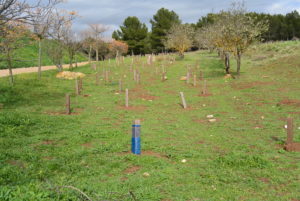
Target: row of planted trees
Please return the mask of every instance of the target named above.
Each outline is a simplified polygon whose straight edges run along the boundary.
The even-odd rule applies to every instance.
[[[57,5],[64,2],[61,0],[40,0],[35,3],[29,3],[33,1],[5,0],[0,0],[0,47],[1,51],[0,56],[1,60],[6,61],[9,71],[11,84],[14,84],[13,71],[13,62],[17,59],[16,50],[32,43],[38,43],[38,77],[41,78],[42,64],[42,52],[45,52],[59,71],[63,71],[63,62],[64,52],[67,52],[71,70],[73,67],[73,62],[77,64],[76,59],[76,55],[79,51],[86,52],[89,56],[89,62],[94,58],[97,62],[100,58],[109,57],[113,57],[127,53],[129,47],[125,43],[118,41],[103,41],[103,33],[109,28],[100,24],[90,24],[88,29],[79,33],[74,32],[72,28],[73,22],[78,15],[73,11],[70,12],[57,8]]]
[[[190,24],[174,24],[171,28],[164,43],[167,48],[177,50],[182,58],[185,51],[193,47],[197,46],[201,49],[208,49],[211,51],[217,51],[222,60],[224,60],[225,68],[227,74],[230,74],[230,58],[236,58],[237,64],[237,75],[240,75],[241,62],[242,56],[249,46],[255,42],[261,41],[261,37],[268,29],[268,22],[265,20],[257,20],[255,17],[247,15],[247,13],[243,3],[235,3],[226,11],[222,11],[215,16],[214,23],[210,23],[196,30]]]

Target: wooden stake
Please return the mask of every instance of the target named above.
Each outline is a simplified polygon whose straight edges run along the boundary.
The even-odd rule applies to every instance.
[[[80,91],[79,82],[77,78],[76,77],[75,83],[75,87],[76,95],[80,95]]]
[[[107,69],[105,72],[105,79],[106,85],[109,81],[109,75]]]
[[[202,90],[202,94],[205,95],[207,91],[207,82],[208,81],[204,80],[203,89]]]
[[[135,81],[136,81],[136,77],[137,73],[135,68],[133,72],[134,76],[133,74],[134,80]]]
[[[165,77],[166,73],[164,71],[162,74],[162,82],[166,81],[165,80]]]
[[[119,79],[119,92],[121,93],[123,91],[122,80],[123,79]]]
[[[70,95],[68,94],[66,94],[66,114],[69,115],[71,114],[71,110],[70,103],[71,105],[70,100]]]
[[[194,80],[193,85],[195,88],[197,84],[197,79],[195,78],[197,78],[195,74],[194,76],[194,79],[193,82]]]
[[[96,84],[98,87],[99,83],[99,73],[96,73],[95,78],[96,76]]]
[[[186,78],[186,84],[189,84],[190,82],[190,72],[188,70]]]
[[[204,72],[200,71],[200,80],[203,80],[203,73]]]
[[[286,144],[290,144],[293,143],[293,139],[294,135],[293,130],[293,118],[289,117],[287,120],[287,139]]]
[[[129,93],[128,89],[126,89],[125,96],[125,105],[127,109],[129,106]]]
[[[80,94],[83,88],[83,83],[82,78],[79,78],[79,90]]]
[[[136,75],[136,80],[137,84],[140,84],[140,73],[138,71]]]
[[[187,106],[183,92],[180,92],[180,94],[182,102],[183,108],[186,109],[187,107]]]

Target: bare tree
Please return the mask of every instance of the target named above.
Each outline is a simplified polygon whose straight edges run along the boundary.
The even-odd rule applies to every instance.
[[[83,48],[87,50],[89,59],[89,64],[91,61],[92,53],[93,49],[93,45],[95,40],[92,36],[92,34],[90,30],[85,30],[80,33],[80,34]]]
[[[104,25],[100,24],[90,24],[89,27],[91,35],[94,40],[94,42],[92,46],[96,53],[96,61],[99,61],[99,47],[101,46],[102,42],[103,33],[107,31],[108,29],[108,27]]]
[[[44,39],[48,34],[48,31],[51,24],[51,16],[52,12],[56,5],[62,2],[62,0],[52,0],[48,2],[47,6],[34,8],[32,11],[33,16],[31,22],[32,20],[33,31],[37,37],[39,46],[38,55],[38,76],[39,80],[41,78],[42,58],[42,43]]]
[[[9,70],[10,82],[12,86],[14,83],[14,79],[12,70],[13,66],[14,56],[15,50],[25,45],[24,38],[28,39],[28,38],[32,37],[32,35],[28,28],[28,27],[25,26],[25,24],[18,21],[12,21],[12,20],[2,25],[2,30],[0,33],[0,47],[2,51],[4,59],[7,63],[7,65]]]
[[[70,29],[66,30],[66,32],[64,38],[64,44],[66,47],[68,52],[69,60],[69,69],[72,69],[73,67],[73,63],[76,56],[76,54],[81,47],[81,44],[79,36],[73,31],[72,32],[71,27],[67,27]],[[76,62],[76,67],[77,65],[77,60]]]
[[[170,49],[174,49],[179,52],[180,57],[184,58],[184,52],[187,50],[192,47],[193,43],[194,34],[194,30],[190,25],[186,24],[174,24],[171,28],[169,32],[166,37],[166,39],[164,42],[165,47]]]
[[[63,70],[62,64],[64,44],[63,42],[66,38],[68,35],[68,33],[71,28],[73,20],[76,18],[76,13],[72,11],[73,12],[62,11],[64,10],[58,10],[56,9],[51,15],[51,25],[49,29],[49,34],[50,38],[52,41],[48,43],[48,46],[47,51],[52,61],[57,67],[59,71]]]

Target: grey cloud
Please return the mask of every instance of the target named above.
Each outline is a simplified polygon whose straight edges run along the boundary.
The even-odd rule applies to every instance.
[[[197,22],[200,17],[205,15],[210,12],[217,12],[223,9],[227,9],[233,0],[154,0],[83,0],[69,0],[68,3],[60,6],[65,9],[78,11],[81,17],[76,22],[74,26],[77,31],[86,28],[86,24],[93,23],[100,23],[109,25],[115,29],[120,26],[126,17],[131,16],[136,16],[150,28],[150,24],[149,22],[158,9],[164,7],[168,9],[173,10],[179,15],[183,22]],[[291,8],[300,9],[299,0],[246,0],[245,2],[249,11],[266,12],[276,12],[283,13],[291,11],[284,8],[279,8],[275,5],[284,5]],[[111,34],[112,30],[107,34]],[[276,10],[273,10],[275,6]]]

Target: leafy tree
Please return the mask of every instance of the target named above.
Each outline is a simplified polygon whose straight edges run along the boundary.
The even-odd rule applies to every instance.
[[[166,40],[166,36],[168,32],[173,25],[174,24],[180,24],[181,22],[178,15],[173,11],[169,11],[168,9],[162,8],[157,11],[157,12],[150,21],[152,25],[152,32],[150,37],[152,49],[155,53],[161,52],[164,50],[164,46],[163,41]]]
[[[115,31],[113,35],[114,37],[112,38],[116,39],[116,38],[120,40],[120,39],[128,44],[128,50],[131,54],[132,51],[135,54],[145,54],[146,52],[146,45],[147,39],[148,29],[145,24],[140,22],[139,18],[132,16],[134,17],[127,17],[123,23],[123,26],[120,26],[121,31]]]
[[[193,43],[194,33],[194,29],[191,25],[187,24],[178,24],[180,25],[174,24],[170,29],[166,37],[166,39],[164,42],[165,47],[171,49],[175,49],[179,54],[181,58],[184,58],[184,52],[190,48],[192,47]]]

